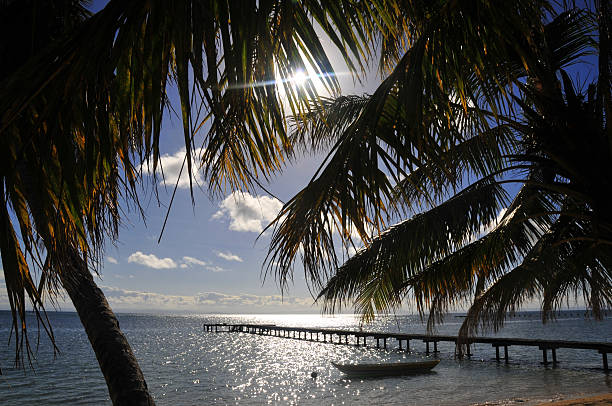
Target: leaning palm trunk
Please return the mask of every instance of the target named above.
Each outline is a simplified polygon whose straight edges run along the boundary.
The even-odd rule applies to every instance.
[[[26,164],[22,162],[17,167],[24,189],[31,203],[29,207],[32,216],[49,255],[51,266],[58,274],[62,286],[68,294],[76,310],[97,358],[101,370],[104,376],[113,405],[155,405],[148,391],[147,385],[138,363],[126,338],[119,328],[119,323],[100,288],[96,284],[88,265],[77,249],[66,244],[58,244],[58,241],[66,241],[64,237],[54,238],[48,219],[39,203],[40,199],[34,176]]]
[[[70,263],[66,265],[66,270],[61,273],[61,282],[76,309],[97,358],[100,367],[106,381],[113,405],[155,405],[154,401],[148,391],[147,385],[138,363],[126,338],[119,328],[119,323],[108,303],[102,291],[98,288],[86,263],[77,253],[73,251]]]

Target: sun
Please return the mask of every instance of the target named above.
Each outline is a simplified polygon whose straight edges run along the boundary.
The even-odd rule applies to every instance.
[[[304,71],[300,70],[298,70],[290,80],[293,84],[297,86],[301,86],[305,85],[306,81],[308,80],[308,76]]]

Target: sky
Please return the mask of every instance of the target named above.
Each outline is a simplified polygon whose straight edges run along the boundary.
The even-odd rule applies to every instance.
[[[158,184],[159,203],[152,191],[151,181],[140,196],[145,213],[145,222],[134,210],[124,215],[117,242],[108,241],[105,247],[105,255],[97,282],[104,292],[112,308],[117,312],[278,313],[317,313],[321,310],[315,305],[304,280],[301,266],[296,266],[293,283],[282,293],[273,275],[264,278],[262,267],[270,239],[270,233],[264,234],[256,241],[263,228],[275,218],[283,203],[262,191],[252,194],[228,193],[217,199],[210,198],[200,173],[194,173],[194,179],[201,187],[194,187],[195,205],[191,200],[187,173],[182,176],[161,241],[158,241],[170,199],[184,156],[184,141],[181,121],[177,118],[167,116],[163,123],[161,140],[162,164],[166,183]],[[295,161],[265,187],[280,199],[286,201],[307,184],[322,160],[322,156],[309,157]],[[329,53],[344,94],[372,93],[379,81],[373,73],[369,73],[361,84],[343,72],[347,70],[337,53]],[[0,309],[9,309],[3,276],[0,271]],[[59,297],[57,310],[68,311],[75,310],[68,299]],[[104,1],[93,2],[92,10],[97,11],[104,5]]]

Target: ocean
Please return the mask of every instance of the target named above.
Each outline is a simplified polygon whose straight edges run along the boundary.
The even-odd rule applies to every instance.
[[[283,326],[317,327],[359,329],[359,320],[353,315],[322,316],[318,315],[186,315],[118,314],[119,321],[140,363],[150,390],[158,405],[200,405],[209,404],[234,405],[286,404],[307,405],[507,405],[516,404],[527,405],[562,397],[612,392],[612,376],[603,372],[601,355],[594,351],[557,349],[558,367],[540,365],[541,351],[532,347],[509,347],[509,364],[495,362],[495,349],[489,345],[476,344],[471,359],[455,360],[452,344],[439,343],[441,363],[430,373],[400,377],[349,379],[333,367],[329,361],[351,362],[417,360],[426,359],[424,343],[412,340],[410,353],[398,350],[396,340],[388,340],[388,349],[367,348],[238,333],[204,332],[203,323],[271,323]],[[42,333],[32,368],[18,369],[14,367],[14,345],[9,341],[10,312],[0,311],[0,405],[110,405],[105,383],[85,334],[75,313],[49,312],[60,353],[54,358],[48,341]],[[599,322],[584,317],[584,311],[563,311],[556,321],[542,325],[537,312],[517,313],[497,335],[502,337],[600,341],[612,341],[612,318]],[[421,333],[426,330],[417,315],[379,317],[367,330]],[[462,320],[461,316],[449,315],[438,330],[438,334],[456,334]],[[31,331],[31,340],[36,349],[36,333]],[[318,378],[312,379],[311,372],[317,372]]]

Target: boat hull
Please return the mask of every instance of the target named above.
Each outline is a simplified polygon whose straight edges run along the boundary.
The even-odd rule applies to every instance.
[[[429,371],[437,365],[441,360],[433,360],[431,361],[415,362],[393,363],[359,364],[337,364],[332,361],[332,365],[348,376],[393,376],[420,373]]]

